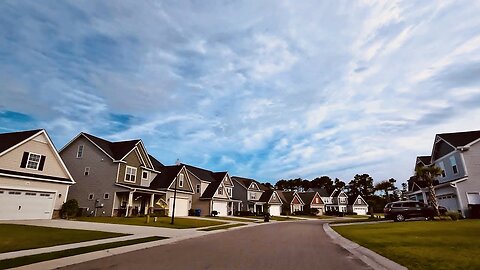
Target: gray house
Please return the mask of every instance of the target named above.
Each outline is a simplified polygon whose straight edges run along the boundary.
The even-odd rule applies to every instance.
[[[262,195],[267,188],[262,185],[254,179],[245,178],[236,176],[233,176],[232,179],[235,184],[233,191],[234,198],[241,201],[241,206],[238,211],[249,211],[253,213],[263,213],[265,209],[264,210],[265,201],[261,201],[260,199]]]
[[[142,141],[138,140],[111,142],[86,133],[81,133],[60,149],[60,155],[74,178],[79,180],[69,191],[68,198],[77,200],[80,207],[89,213],[98,216],[129,216],[146,214],[149,209],[159,207],[164,209],[166,213],[171,214],[173,202],[170,198],[172,194],[172,181],[177,180],[178,196],[176,207],[176,215],[184,215],[188,214],[189,205],[193,188],[186,174],[185,168],[180,166],[173,168],[163,166],[159,161],[149,155]]]
[[[348,208],[347,206],[348,212],[353,212],[359,215],[367,215],[369,206],[368,204],[361,195],[359,195],[355,197],[349,197],[348,200]]]
[[[436,197],[439,205],[446,207],[448,210],[461,212],[463,216],[469,217],[469,205],[476,204],[480,204],[480,131],[469,131],[465,132],[461,132],[437,134],[433,145],[432,151],[430,156],[425,156],[417,157],[415,166],[427,166],[433,164],[442,169],[442,174],[437,179],[435,186]],[[411,177],[408,184],[409,192],[409,198],[427,203],[429,201],[428,194],[428,189],[425,184],[414,177]]]

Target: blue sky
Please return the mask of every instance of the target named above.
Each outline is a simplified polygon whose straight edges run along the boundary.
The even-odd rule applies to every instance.
[[[377,181],[393,177],[402,183],[411,175],[416,156],[430,154],[435,133],[480,130],[480,1],[191,1],[0,1],[0,132],[37,128],[46,128],[58,149],[82,130],[112,140],[141,138],[150,153],[166,164],[173,164],[177,158],[186,163],[265,181],[299,177],[306,178],[327,175],[348,181],[357,173],[369,173]]]

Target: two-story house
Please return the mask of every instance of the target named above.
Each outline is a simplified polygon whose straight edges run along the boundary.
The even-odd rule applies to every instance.
[[[161,201],[167,201],[166,192],[149,187],[151,182],[160,174],[161,163],[149,155],[142,141],[138,139],[126,141],[112,142],[82,132],[65,145],[60,151],[60,155],[73,176],[78,181],[70,190],[68,198],[76,199],[81,207],[90,214],[98,216],[121,216],[142,215],[147,213],[148,209],[152,208]]]
[[[59,216],[59,212],[69,193],[69,187],[75,183],[74,179],[58,154],[56,149],[45,130],[44,129],[33,130],[0,134],[0,220],[47,219]]]
[[[261,197],[266,188],[258,182],[256,180],[242,177],[235,176],[231,178],[235,182],[235,186],[233,192],[235,198],[236,198],[242,201],[240,211],[248,211],[254,213],[264,213],[264,208],[265,202],[260,200]]]
[[[280,216],[282,211],[282,205],[283,203],[279,195],[278,196],[278,191],[276,191],[272,189],[266,189],[262,194],[259,200],[259,201],[263,203],[263,210],[268,212],[271,216]]]
[[[282,201],[282,214],[288,215],[290,214],[294,214],[295,212],[302,211],[305,204],[300,197],[296,191],[277,191],[277,192],[280,197]]]
[[[434,165],[442,169],[442,174],[436,179],[435,188],[436,195],[439,205],[443,206],[452,211],[460,211],[463,216],[469,217],[468,204],[480,204],[480,131],[468,131],[466,132],[444,133],[436,135],[429,161],[421,161],[425,165]],[[428,190],[421,183],[418,179],[412,178],[409,185],[409,197],[412,199],[422,200],[428,203]],[[416,159],[416,166],[420,164],[420,158]]]
[[[347,212],[348,208],[348,197],[343,191],[339,190],[335,190],[330,196],[330,199],[331,203],[327,205],[326,206],[326,211],[331,210],[329,211]]]
[[[366,201],[361,195],[357,195],[356,197],[349,197],[348,200],[348,206],[347,208],[348,212],[353,212],[357,214],[358,215],[367,215],[367,214],[369,211],[368,207],[369,207],[368,203]]]
[[[192,209],[200,209],[202,215],[210,215],[215,210],[219,216],[224,216],[233,215],[235,210],[239,207],[240,201],[233,198],[234,183],[227,172],[215,172],[189,165],[185,165],[188,172],[194,188],[194,193],[192,199]]]
[[[316,212],[318,216],[319,215],[323,215],[325,211],[325,205],[318,192],[299,192],[298,194],[302,200],[305,204],[303,208],[304,211],[311,213]]]

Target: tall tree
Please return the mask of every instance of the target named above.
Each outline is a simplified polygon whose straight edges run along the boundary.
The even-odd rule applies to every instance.
[[[333,184],[333,189],[331,190],[327,190],[330,194],[334,191],[332,190],[344,190],[346,185],[343,181],[337,178],[335,178],[334,185]]]
[[[375,191],[373,183],[373,178],[371,177],[367,174],[361,174],[363,175],[356,174],[353,180],[351,180],[347,186],[347,195],[350,196],[356,197],[356,196],[360,195],[368,202],[370,202],[371,198],[373,195]]]
[[[440,215],[438,208],[438,204],[435,192],[434,186],[435,178],[442,174],[442,169],[433,165],[429,166],[418,166],[416,169],[415,174],[418,178],[420,181],[424,181],[428,187],[429,195],[429,201],[433,207],[437,216],[441,216]]]
[[[326,176],[320,176],[322,177],[318,177],[312,180],[310,184],[312,188],[324,188],[328,193],[332,193],[335,188],[334,187],[334,183],[332,179],[330,177]]]
[[[396,189],[395,184],[396,180],[392,178],[388,179],[390,180],[385,180],[380,182],[375,185],[375,190],[382,191],[384,192],[386,201],[389,202],[391,202],[391,198],[389,192],[391,191],[393,194]]]

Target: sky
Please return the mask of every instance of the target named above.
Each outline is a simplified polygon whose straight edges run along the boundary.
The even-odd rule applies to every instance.
[[[4,1],[0,4],[0,133],[39,128],[46,129],[58,150],[79,133],[86,132],[112,141],[142,139],[149,153],[165,164],[173,165],[176,160],[215,171],[227,170],[232,175],[254,178],[262,182],[301,177],[309,179],[325,175],[348,182],[356,174],[369,173],[376,182],[391,178],[403,183],[412,175],[416,155],[430,155],[435,133],[480,130],[480,1],[166,1]]]

